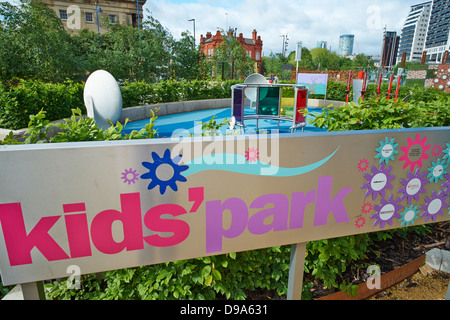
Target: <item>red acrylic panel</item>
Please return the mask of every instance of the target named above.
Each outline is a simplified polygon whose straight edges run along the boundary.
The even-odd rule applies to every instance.
[[[305,117],[302,113],[298,112],[301,111],[305,109],[307,105],[307,99],[308,93],[307,89],[298,89],[297,92],[297,101],[296,110],[295,123],[298,123],[305,122]]]

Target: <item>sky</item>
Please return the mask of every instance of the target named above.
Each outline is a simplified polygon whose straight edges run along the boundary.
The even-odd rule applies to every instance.
[[[151,15],[161,23],[172,35],[176,39],[180,39],[182,32],[188,31],[193,35],[194,23],[189,19],[195,19],[195,29],[196,43],[199,44],[201,33],[205,36],[207,32],[216,33],[218,29],[225,30],[229,28],[237,28],[237,33],[243,33],[244,38],[251,38],[254,28],[263,41],[263,56],[268,56],[272,53],[281,53],[283,48],[283,35],[288,37],[287,53],[295,51],[296,43],[301,41],[303,46],[309,49],[315,48],[318,41],[326,41],[328,49],[337,52],[339,44],[339,37],[343,34],[353,34],[355,38],[353,54],[362,53],[368,55],[380,55],[384,28],[388,31],[395,31],[400,35],[403,24],[410,10],[410,6],[424,2],[425,0],[229,0],[148,0],[144,6],[144,16]],[[19,0],[6,0],[13,3]]]
[[[410,10],[410,6],[424,2],[419,0],[287,0],[148,0],[144,6],[144,12],[146,16],[150,14],[169,30],[175,39],[179,39],[182,32],[187,31],[193,33],[193,22],[188,20],[195,19],[195,29],[196,43],[199,44],[201,33],[204,37],[207,32],[216,33],[218,29],[237,28],[237,33],[243,33],[244,38],[251,38],[254,28],[263,41],[263,55],[268,56],[272,53],[281,53],[283,46],[283,35],[287,35],[288,40],[287,53],[294,51],[297,42],[301,41],[303,46],[311,49],[316,47],[318,41],[327,41],[327,48],[337,52],[340,34],[353,34],[355,38],[353,52],[369,55],[380,55],[384,27],[389,31],[396,31],[400,35],[403,24]]]

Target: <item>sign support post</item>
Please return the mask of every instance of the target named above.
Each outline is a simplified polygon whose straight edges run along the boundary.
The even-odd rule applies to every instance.
[[[303,281],[303,277],[305,260],[306,246],[307,242],[304,242],[291,245],[290,265],[289,270],[288,288],[287,295],[287,300],[301,300]]]
[[[44,291],[43,282],[41,281],[36,281],[38,282],[34,282],[24,283],[20,284],[22,291],[24,300],[45,300],[45,295]]]

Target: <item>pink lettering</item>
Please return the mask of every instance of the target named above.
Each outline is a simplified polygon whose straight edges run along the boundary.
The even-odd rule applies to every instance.
[[[68,259],[69,257],[48,233],[61,216],[54,216],[41,218],[34,228],[27,235],[20,203],[0,204],[0,220],[2,225],[5,242],[11,266],[30,264],[32,260],[30,251],[35,247],[50,261]]]
[[[175,219],[163,219],[162,214],[169,214],[175,217],[187,213],[183,207],[173,204],[158,205],[148,210],[144,217],[145,226],[152,231],[161,232],[173,232],[172,236],[164,237],[159,235],[143,236],[143,228],[139,193],[120,194],[121,210],[108,209],[100,212],[93,219],[89,228],[85,203],[63,204],[63,210],[65,214],[64,218],[70,252],[70,256],[62,249],[49,233],[61,216],[42,217],[27,236],[22,210],[20,203],[0,204],[0,221],[11,266],[23,265],[32,263],[31,250],[35,247],[50,261],[92,256],[91,241],[98,250],[106,254],[115,254],[125,250],[129,251],[144,249],[144,241],[150,245],[157,247],[163,247],[172,246],[182,242],[187,238],[190,232],[189,226],[186,222]],[[112,224],[119,221],[123,229],[123,240],[119,242],[113,239]]]
[[[171,232],[174,234],[169,237],[163,237],[159,235],[153,235],[144,237],[145,242],[152,246],[159,247],[164,247],[173,246],[182,242],[187,238],[190,232],[189,225],[184,221],[173,219],[161,219],[161,215],[168,214],[175,216],[186,214],[187,212],[183,207],[173,204],[162,204],[154,207],[147,212],[144,218],[144,223],[148,229],[158,232]]]
[[[105,210],[96,215],[91,224],[91,233],[92,241],[96,248],[100,251],[107,254],[115,254],[122,251],[126,248],[127,251],[143,249],[143,236],[141,210],[139,193],[132,193],[130,194],[124,194],[120,195],[122,212],[115,210]],[[112,229],[112,225],[114,221],[121,221],[123,228],[123,240],[120,242],[116,242],[113,238]]]

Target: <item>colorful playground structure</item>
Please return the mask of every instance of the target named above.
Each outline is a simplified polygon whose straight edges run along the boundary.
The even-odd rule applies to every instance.
[[[259,129],[258,121],[261,119],[278,121],[278,128],[280,121],[289,121],[293,123],[288,130],[295,133],[298,128],[303,128],[306,126],[305,115],[302,111],[306,110],[308,97],[308,90],[304,85],[288,84],[271,84],[261,78],[259,74],[255,74],[248,77],[244,83],[232,86],[232,99],[230,128],[233,130],[235,125],[245,132],[245,120],[256,119],[256,130]],[[282,87],[290,87],[294,89],[294,98],[286,98],[282,97]],[[250,105],[250,108],[245,108],[246,98]]]

